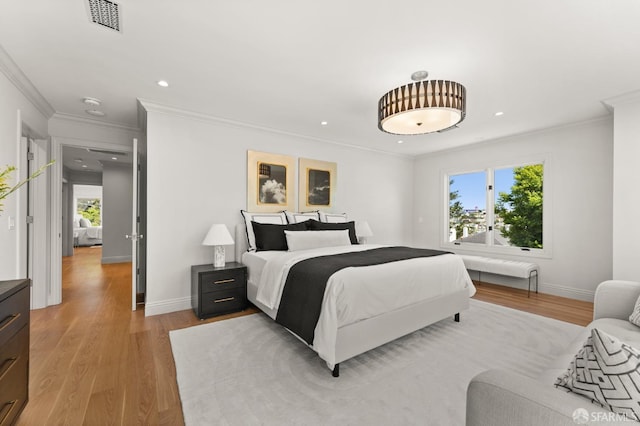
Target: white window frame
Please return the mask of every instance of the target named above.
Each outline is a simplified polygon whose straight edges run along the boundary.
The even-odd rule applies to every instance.
[[[551,165],[547,156],[537,156],[518,160],[495,163],[480,167],[465,167],[448,169],[441,171],[443,207],[441,211],[441,248],[452,251],[485,254],[495,254],[526,257],[552,258],[552,252],[552,190]],[[488,240],[485,244],[457,242],[449,242],[449,231],[450,227],[449,216],[450,189],[449,184],[451,177],[456,175],[485,172],[486,176],[486,186],[491,185],[492,190],[486,190],[486,218],[487,226],[495,227],[494,223],[495,197],[494,170],[525,166],[535,164],[543,164],[543,249],[506,246],[499,246],[493,245],[493,230],[487,232]]]

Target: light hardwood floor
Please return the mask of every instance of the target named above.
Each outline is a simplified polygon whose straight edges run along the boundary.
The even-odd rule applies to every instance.
[[[257,312],[256,308],[200,322],[190,310],[145,318],[143,310],[131,311],[131,265],[127,264],[100,265],[101,248],[76,248],[74,256],[63,259],[63,304],[31,312],[31,326],[30,401],[18,421],[17,425],[182,425],[183,421],[168,331]],[[540,294],[527,298],[526,291],[479,283],[476,298],[580,324],[589,323],[592,313],[592,304]]]

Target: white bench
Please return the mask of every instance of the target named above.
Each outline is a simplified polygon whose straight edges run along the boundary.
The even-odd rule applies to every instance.
[[[532,278],[535,278],[535,286],[536,294],[538,291],[538,274],[539,268],[537,264],[533,263],[517,261],[498,259],[479,256],[467,255],[460,255],[465,265],[466,269],[473,270],[478,272],[478,280],[481,281],[481,274],[482,272],[528,279],[529,283],[528,290],[528,298],[530,294]]]

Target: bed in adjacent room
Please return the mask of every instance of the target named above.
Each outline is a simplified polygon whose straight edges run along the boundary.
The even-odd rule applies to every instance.
[[[74,247],[102,245],[102,226],[93,226],[89,220],[85,218],[82,218],[74,220]]]
[[[297,224],[293,226],[274,214],[255,216],[243,212],[246,222],[236,228],[236,257],[248,267],[247,297],[250,301],[269,316],[284,326],[314,350],[333,372],[338,377],[340,363],[404,335],[449,317],[458,319],[460,312],[468,308],[470,298],[476,291],[460,257],[452,253],[402,247],[388,247],[370,244],[358,244],[352,230],[339,230],[340,225],[316,225],[326,232],[313,232]],[[256,225],[253,219],[264,221]]]

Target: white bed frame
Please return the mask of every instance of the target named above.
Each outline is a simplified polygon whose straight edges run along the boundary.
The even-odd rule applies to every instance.
[[[338,328],[335,352],[336,363],[333,367],[333,377],[339,377],[339,364],[344,361],[444,319],[453,316],[455,321],[459,321],[459,313],[469,308],[469,290],[465,289],[424,301],[364,320]],[[247,250],[246,231],[244,225],[237,225],[235,232],[235,251],[236,261],[241,262],[243,253]],[[255,305],[273,318],[274,312],[255,300],[255,292],[248,290],[247,295],[249,300]]]

